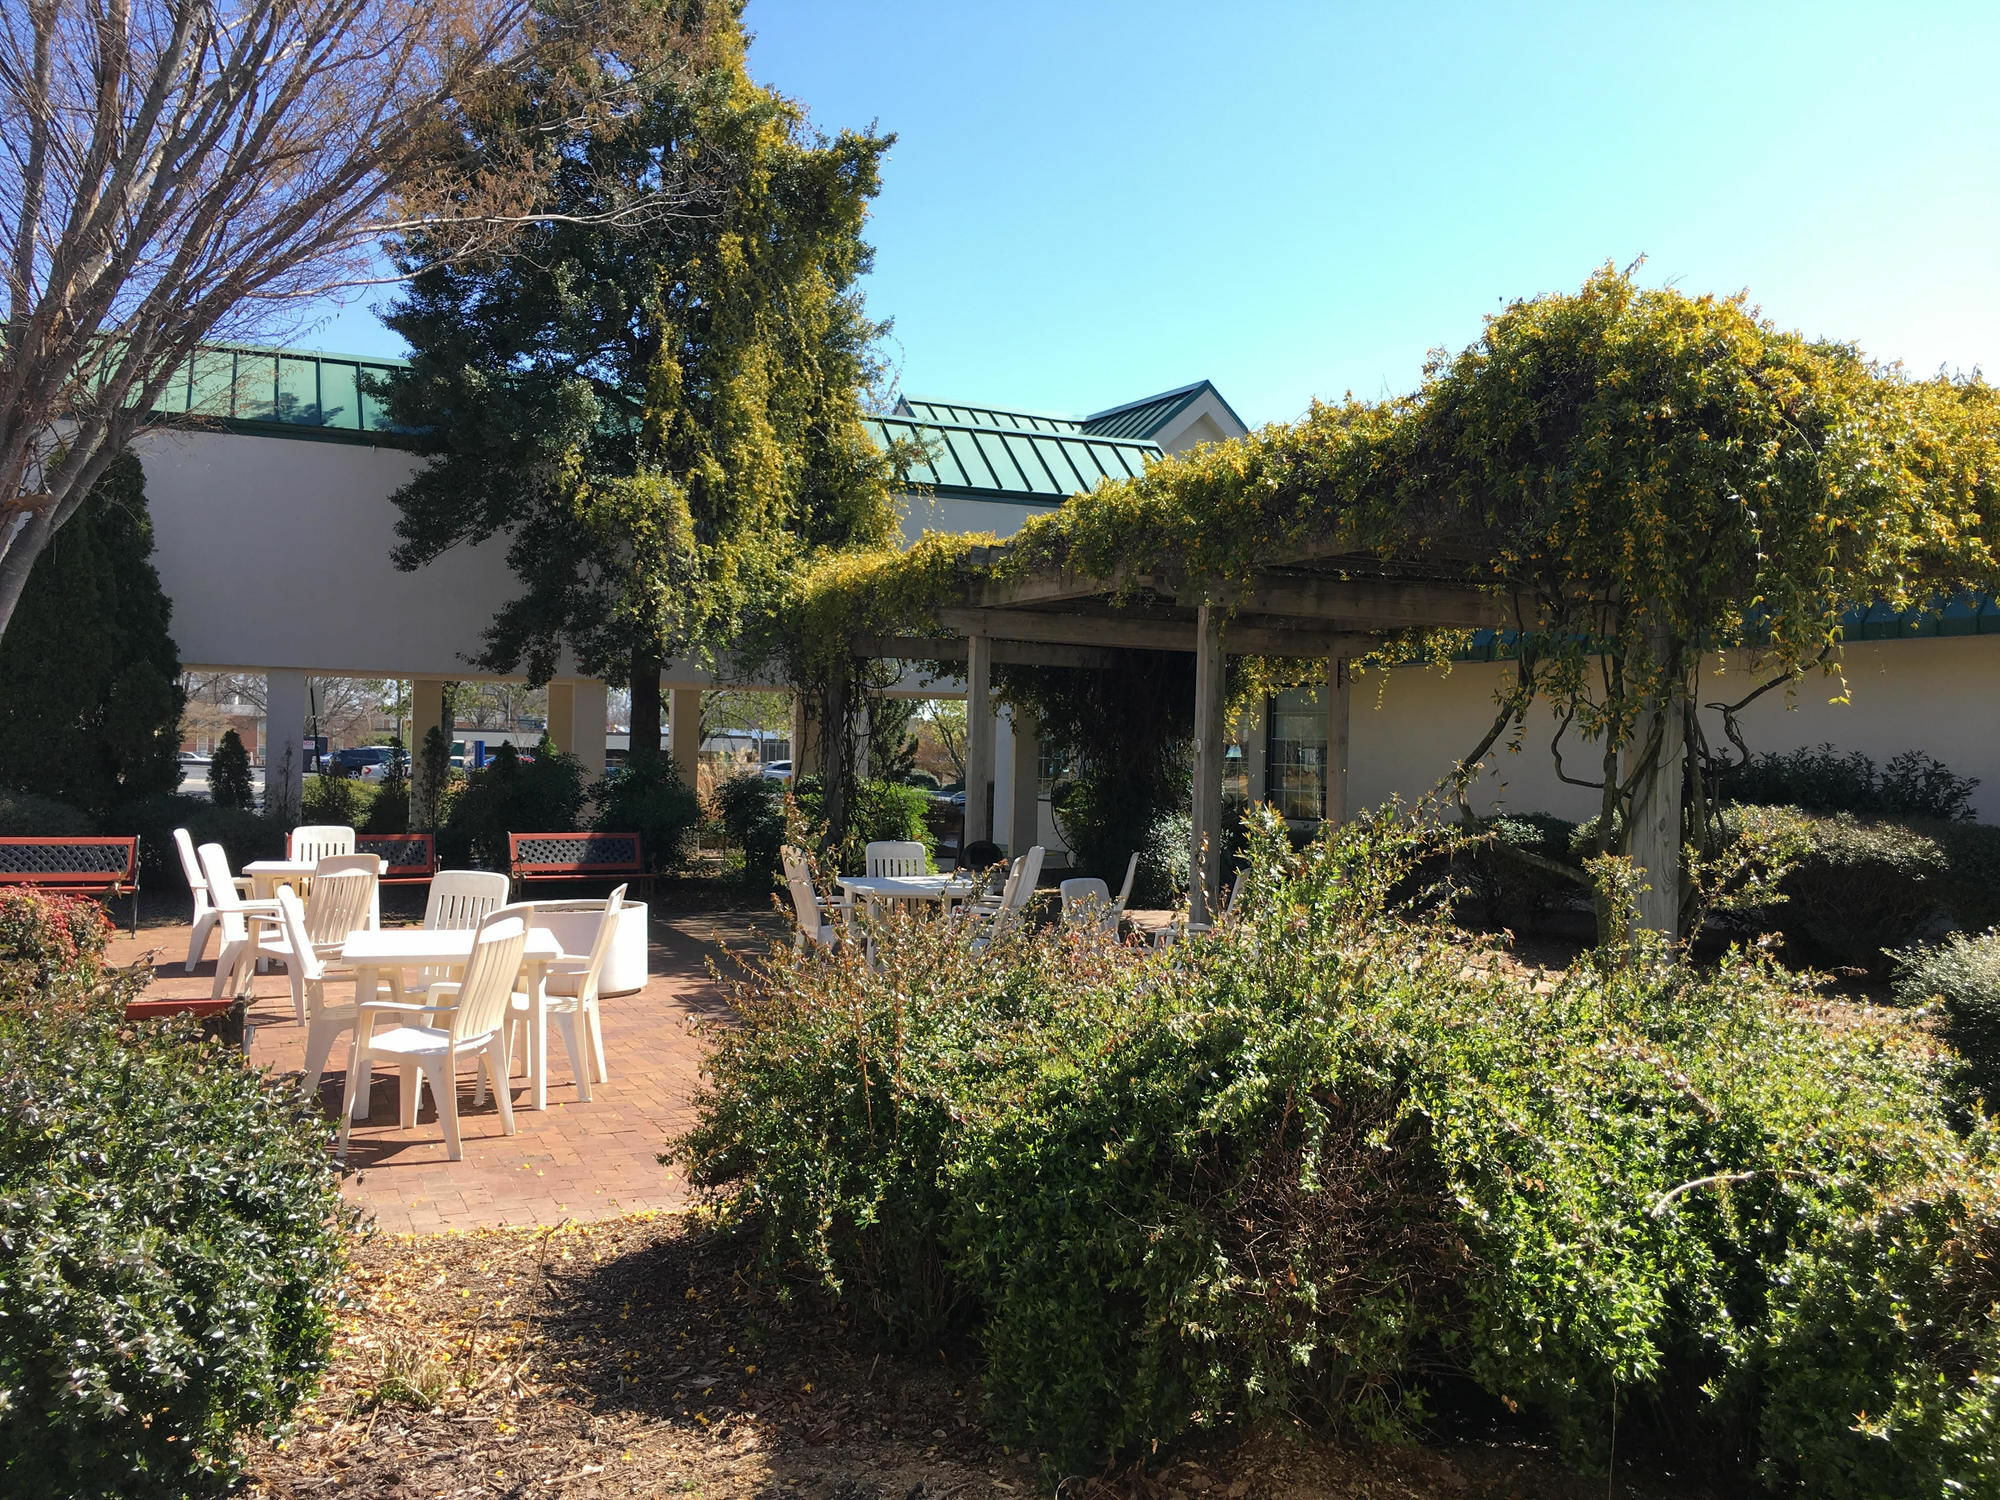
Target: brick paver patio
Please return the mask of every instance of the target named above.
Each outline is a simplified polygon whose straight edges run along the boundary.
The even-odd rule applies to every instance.
[[[486,1226],[552,1224],[677,1205],[687,1198],[685,1183],[654,1159],[667,1137],[688,1125],[702,1048],[689,1022],[725,1013],[721,996],[705,965],[727,949],[762,940],[752,917],[655,913],[652,921],[649,982],[642,991],[600,1001],[609,1083],[594,1086],[590,1104],[577,1102],[560,1038],[550,1029],[551,1078],[546,1112],[528,1110],[524,1079],[513,1080],[517,1135],[506,1137],[492,1103],[472,1108],[472,1071],[462,1074],[460,1097],[464,1160],[450,1163],[428,1101],[414,1131],[399,1130],[399,1080],[377,1067],[367,1122],[354,1127],[344,1191],[387,1232],[421,1232]],[[278,969],[255,978],[251,1059],[296,1086],[305,1032],[294,1022],[286,976]],[[192,975],[181,972],[190,930],[184,926],[147,925],[133,938],[121,933],[110,954],[120,964],[157,952],[151,996],[207,996],[213,979],[215,942]],[[345,1073],[334,1070],[322,1084],[322,1101],[330,1120],[338,1106]],[[336,1041],[330,1063],[345,1066],[346,1038]]]

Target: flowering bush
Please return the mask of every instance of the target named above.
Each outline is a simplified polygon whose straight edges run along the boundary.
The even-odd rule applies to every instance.
[[[1721,1483],[1806,1481],[1823,1496],[1953,1495],[1987,1482],[2000,1431],[2000,1328],[1980,1281],[1993,1143],[1957,1135],[1934,1080],[1936,1045],[1901,1013],[1824,1007],[1809,987],[1758,957],[1735,955],[1707,970],[1622,952],[1534,986],[1424,905],[1402,901],[1425,839],[1384,817],[1338,829],[1296,854],[1274,819],[1255,829],[1239,913],[1210,936],[1157,953],[1056,932],[1018,935],[979,958],[936,917],[892,915],[874,930],[874,957],[773,954],[737,993],[738,1024],[718,1033],[696,1127],[670,1148],[699,1182],[728,1193],[778,1264],[811,1266],[829,1292],[905,1339],[962,1320],[984,1347],[989,1415],[999,1433],[1049,1453],[1056,1475],[1153,1452],[1190,1428],[1301,1418],[1382,1435],[1419,1421],[1435,1376],[1467,1380],[1545,1423],[1585,1461],[1651,1441],[1715,1455]],[[1923,1339],[1894,1336],[1905,1309],[1932,1319]],[[1845,1358],[1820,1358],[1811,1341],[1851,1334]]]
[[[56,994],[73,997],[88,991],[104,977],[103,954],[113,928],[101,905],[82,897],[16,888],[0,889],[0,1009],[20,1007],[35,997]]]

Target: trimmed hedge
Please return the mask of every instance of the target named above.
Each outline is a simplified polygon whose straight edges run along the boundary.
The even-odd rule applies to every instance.
[[[1955,1134],[1925,1031],[1898,1012],[1827,1011],[1810,988],[1758,955],[1731,954],[1710,971],[1640,959],[1582,963],[1540,990],[1480,961],[1475,938],[1391,901],[1428,849],[1384,816],[1332,830],[1297,856],[1268,816],[1254,832],[1242,913],[1207,939],[1156,953],[1022,931],[975,958],[934,915],[892,913],[874,931],[874,952],[803,958],[778,949],[737,993],[734,1023],[717,1030],[696,1126],[669,1150],[697,1182],[729,1196],[776,1266],[811,1268],[832,1297],[909,1343],[962,1321],[983,1346],[989,1421],[1004,1438],[1048,1453],[1051,1479],[1154,1453],[1201,1426],[1301,1420],[1379,1436],[1421,1425],[1431,1378],[1454,1374],[1544,1422],[1585,1462],[1654,1441],[1716,1461],[1719,1480],[1869,1498],[1990,1491],[2000,1420],[1995,1308],[1959,1249],[1987,1244],[1994,1142]],[[1934,1319],[1922,1338],[1890,1338],[1902,1308]],[[1848,1346],[1838,1361],[1814,1352],[1815,1329]]]
[[[1936,1005],[1942,1016],[1945,1037],[1959,1057],[1951,1077],[1956,1086],[1991,1109],[2000,1107],[2000,929],[1977,935],[1955,934],[1937,946],[1893,953],[1897,969],[1893,991],[1899,1003],[1913,1006]]]
[[[196,846],[216,842],[225,848],[233,870],[253,860],[281,858],[285,855],[287,828],[282,821],[243,807],[217,806],[205,799],[170,793],[141,800],[114,810],[105,821],[105,833],[139,835],[142,879],[146,889],[185,892],[187,887],[172,836],[175,828],[187,827]]]
[[[0,791],[0,837],[75,836],[91,836],[97,832],[97,821],[81,810],[56,800],[31,793]]]

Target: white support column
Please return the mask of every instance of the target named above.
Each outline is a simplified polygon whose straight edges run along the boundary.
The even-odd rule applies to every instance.
[[[675,688],[671,690],[669,732],[670,754],[684,784],[691,789],[697,785],[699,762],[701,691],[697,688]]]
[[[422,751],[428,732],[434,728],[447,728],[444,724],[444,679],[418,677],[411,682],[411,738],[408,749],[410,760],[410,828],[423,829],[422,810],[429,805],[428,777],[424,767]]]
[[[1191,849],[1189,901],[1189,922],[1202,923],[1210,921],[1220,882],[1222,829],[1222,780],[1227,747],[1225,711],[1226,658],[1223,646],[1220,611],[1205,603],[1199,607],[1197,631]]]
[[[1012,756],[1008,822],[1009,838],[1008,851],[1011,858],[1023,855],[1039,841],[1039,724],[1032,710],[1017,708],[1012,711]]]
[[[992,657],[991,639],[980,634],[968,637],[966,781],[966,800],[962,846],[993,839],[992,806],[996,749],[993,707],[990,693]]]
[[[1012,710],[1008,705],[996,705],[994,716],[995,728],[992,834],[994,841],[1006,849],[1010,858],[1025,851],[1011,847],[1007,837],[1012,827],[1013,789],[1013,769],[1015,762],[1015,735]]]
[[[299,815],[302,795],[303,757],[302,745],[306,711],[306,682],[304,671],[280,669],[267,672],[265,724],[265,782],[264,805],[266,812],[295,823]]]
[[[602,680],[584,679],[574,683],[571,720],[574,745],[570,752],[578,757],[588,778],[601,779],[606,769],[606,722],[608,689]]]
[[[1334,657],[1328,663],[1328,709],[1324,817],[1328,823],[1343,824],[1350,817],[1349,784],[1350,747],[1350,678],[1346,658]]]
[[[547,732],[552,743],[559,752],[574,754],[576,739],[574,720],[575,683],[551,681],[547,686],[548,701]]]

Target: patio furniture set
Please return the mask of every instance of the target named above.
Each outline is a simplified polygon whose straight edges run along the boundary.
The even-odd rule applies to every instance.
[[[524,1061],[531,1109],[548,1107],[548,1023],[553,1020],[565,1046],[580,1103],[607,1078],[598,1001],[630,907],[622,884],[605,900],[510,904],[508,875],[481,871],[440,871],[432,877],[422,927],[382,928],[378,892],[388,865],[376,854],[356,851],[353,829],[312,825],[293,830],[285,860],[252,862],[233,874],[220,844],[195,845],[184,828],[174,837],[194,898],[194,927],[184,969],[191,972],[213,934],[221,935],[212,998],[247,994],[253,973],[274,961],[286,968],[296,1020],[308,1030],[301,1090],[316,1096],[333,1044],[351,1031],[337,1155],[345,1160],[351,1123],[367,1115],[372,1067],[378,1062],[400,1073],[402,1127],[414,1127],[422,1084],[432,1093],[450,1160],[462,1160],[456,1076],[467,1062],[478,1067],[476,1104],[492,1093],[506,1134],[515,1130],[509,1085],[515,1063]],[[564,941],[588,933],[588,946],[580,951]],[[331,989],[352,983],[351,995],[338,998]]]

